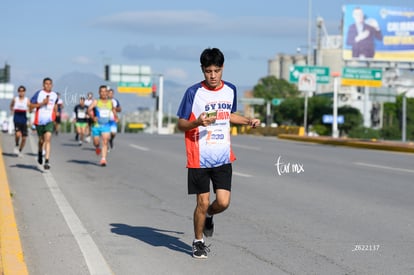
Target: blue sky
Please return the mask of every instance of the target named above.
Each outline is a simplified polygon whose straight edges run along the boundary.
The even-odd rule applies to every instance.
[[[12,68],[12,83],[16,86],[22,84],[27,86],[30,91],[41,87],[41,80],[47,76],[57,79],[66,73],[77,72],[92,73],[103,77],[104,64],[150,65],[154,73],[162,73],[167,80],[190,85],[202,78],[199,66],[199,55],[205,47],[219,47],[226,56],[224,79],[242,86],[254,86],[259,79],[267,75],[267,61],[279,53],[293,54],[299,46],[306,53],[308,21],[308,0],[290,0],[286,1],[268,0],[243,1],[237,0],[221,0],[199,1],[189,0],[163,1],[155,0],[147,1],[131,0],[111,1],[80,0],[64,1],[38,0],[2,0],[0,20],[1,31],[0,48],[0,68],[6,61]],[[329,34],[340,34],[341,6],[348,4],[383,5],[391,6],[413,7],[413,0],[371,1],[312,0],[312,25],[317,15],[323,17]],[[314,27],[311,36],[315,38]]]

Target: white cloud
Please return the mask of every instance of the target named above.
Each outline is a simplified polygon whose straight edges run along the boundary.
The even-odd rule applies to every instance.
[[[175,81],[180,80],[178,81],[187,80],[188,78],[188,73],[184,70],[180,68],[170,68],[166,69],[164,74],[165,74],[166,79],[169,79]]]
[[[165,45],[160,46],[156,46],[152,44],[138,45],[134,45],[130,44],[125,46],[122,50],[123,56],[129,59],[143,59],[160,58],[164,60],[182,60],[191,61],[196,60],[199,56],[199,48],[189,46],[173,47]]]
[[[72,61],[73,63],[83,65],[89,65],[94,63],[94,61],[88,57],[84,56],[77,56],[72,59]]]
[[[149,34],[180,35],[182,36],[193,35],[205,36],[210,34],[226,36],[252,36],[273,37],[277,35],[292,36],[302,36],[306,34],[307,19],[299,17],[261,16],[247,16],[225,17],[205,11],[198,10],[188,11],[167,11],[154,10],[150,11],[132,11],[114,14],[97,19],[92,25],[99,27]]]

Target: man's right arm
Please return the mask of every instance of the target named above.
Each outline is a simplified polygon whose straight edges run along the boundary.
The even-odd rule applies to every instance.
[[[202,125],[200,121],[198,119],[191,121],[184,119],[180,118],[178,121],[177,126],[179,130],[184,132],[190,130],[199,126]]]
[[[186,119],[180,118],[178,121],[177,126],[179,130],[184,132],[200,126],[204,126],[205,127],[215,123],[216,119],[216,116],[208,117],[203,111],[197,119],[190,121]]]
[[[40,107],[48,105],[49,101],[49,96],[46,96],[43,101],[39,102],[37,101],[38,95],[38,93],[37,93],[31,98],[30,103],[30,109],[33,110],[35,108],[40,108]]]

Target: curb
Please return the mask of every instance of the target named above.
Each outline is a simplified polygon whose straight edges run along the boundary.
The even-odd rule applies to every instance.
[[[23,252],[15,218],[14,213],[9,185],[8,182],[3,156],[3,152],[0,145],[0,274],[9,275],[9,274],[18,275],[27,275],[28,273],[27,267],[24,259]],[[0,140],[1,142],[1,135]]]
[[[296,135],[284,134],[279,134],[277,137],[280,139],[292,140],[296,141],[309,142],[321,144],[326,144],[330,145],[343,146],[368,149],[381,150],[399,152],[410,153],[414,153],[414,143],[411,142],[407,143],[403,143],[387,141],[367,140],[361,140],[345,138],[318,137],[300,136]]]

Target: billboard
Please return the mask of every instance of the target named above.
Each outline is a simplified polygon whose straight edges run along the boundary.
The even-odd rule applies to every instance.
[[[414,8],[361,5],[345,5],[343,8],[343,60],[360,60],[410,62],[414,61]]]

